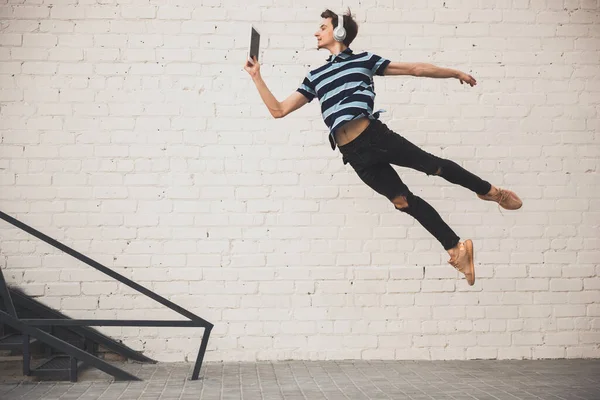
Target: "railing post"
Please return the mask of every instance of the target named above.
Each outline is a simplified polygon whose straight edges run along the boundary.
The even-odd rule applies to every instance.
[[[27,334],[23,333],[23,373],[25,376],[29,376],[31,372],[30,365],[30,336]]]
[[[0,296],[2,296],[4,300],[6,310],[13,317],[17,318],[17,314],[5,280],[1,268],[0,269]]]
[[[77,360],[75,357],[71,356],[70,359],[70,381],[73,382],[77,382],[78,373],[77,366]]]
[[[203,362],[203,360],[207,346],[210,333],[212,329],[212,325],[211,327],[205,328],[201,344],[193,371],[191,380],[197,380],[199,376],[200,369]]]

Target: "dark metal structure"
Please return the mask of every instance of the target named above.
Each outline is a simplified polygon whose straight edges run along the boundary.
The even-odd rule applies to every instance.
[[[58,312],[36,302],[15,288],[8,288],[0,269],[0,295],[4,300],[4,310],[0,310],[0,322],[19,332],[20,335],[5,335],[0,324],[0,349],[13,349],[17,346],[22,346],[23,356],[23,374],[28,375],[53,376],[66,376],[72,381],[76,381],[78,368],[83,364],[92,366],[111,375],[117,380],[140,380],[135,376],[122,370],[99,358],[94,354],[98,344],[129,358],[143,362],[156,362],[99,333],[89,326],[182,327],[203,327],[204,331],[191,379],[198,379],[211,331],[214,325],[163,297],[82,254],[12,217],[0,211],[0,218],[9,223],[141,293],[187,318],[187,320],[146,320],[70,319]],[[55,358],[34,370],[30,369],[30,347],[40,342],[66,354],[58,357],[62,362]],[[42,318],[18,318],[15,303],[31,311]],[[72,343],[55,334],[60,329],[67,330],[80,339]]]

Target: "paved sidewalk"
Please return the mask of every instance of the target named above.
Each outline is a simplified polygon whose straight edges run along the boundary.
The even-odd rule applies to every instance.
[[[111,377],[96,370],[81,372],[79,382],[42,382],[20,376],[20,362],[0,362],[0,400],[60,399],[65,400],[131,400],[135,399],[194,400],[240,399],[249,400],[268,399],[307,400],[402,399],[509,400],[522,399],[581,399],[600,400],[600,360],[571,360],[551,360],[499,361],[485,360],[463,361],[293,361],[246,363],[204,363],[199,381],[189,381],[193,365],[181,363],[161,363],[156,365],[128,363],[114,363],[145,380],[141,382],[113,382]]]

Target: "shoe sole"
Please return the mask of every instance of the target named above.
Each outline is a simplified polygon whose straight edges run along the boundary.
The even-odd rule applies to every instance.
[[[474,255],[474,252],[472,240],[468,239],[464,243],[467,249],[467,253],[469,256],[469,262],[471,279],[469,279],[469,277],[465,275],[467,279],[468,284],[473,287],[475,280]]]

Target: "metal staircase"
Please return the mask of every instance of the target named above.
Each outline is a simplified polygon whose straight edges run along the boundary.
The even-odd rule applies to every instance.
[[[203,327],[204,331],[191,379],[198,379],[213,324],[188,311],[155,293],[16,219],[0,211],[0,218],[9,223],[141,293],[187,318],[189,320],[116,320],[72,319],[30,298],[16,288],[8,288],[0,268],[0,297],[3,301],[4,306],[0,311],[0,350],[21,351],[23,356],[23,375],[47,376],[57,379],[69,379],[76,382],[78,371],[84,366],[91,366],[111,375],[117,380],[141,380],[135,376],[98,357],[98,345],[130,359],[142,362],[157,362],[95,331],[91,326],[179,327]],[[43,344],[49,359],[35,368],[31,368],[31,349]]]
[[[47,377],[57,380],[68,379],[76,382],[78,372],[86,367],[85,363],[54,349],[35,338],[21,332],[7,325],[0,325],[0,350],[23,355],[23,375]],[[92,328],[84,326],[43,326],[39,328],[51,335],[95,356],[100,358],[101,351],[111,352],[129,360],[145,363],[156,363],[156,361],[106,336]],[[67,316],[50,308],[30,297],[18,289],[9,288],[8,291],[17,315],[21,320],[30,319],[60,319],[69,320]],[[35,352],[44,356],[44,360],[36,366],[31,366],[31,357]],[[6,301],[0,301],[5,306],[0,308],[6,310]],[[0,271],[0,286],[2,283],[2,271]],[[1,296],[0,300],[4,300],[6,296]]]

